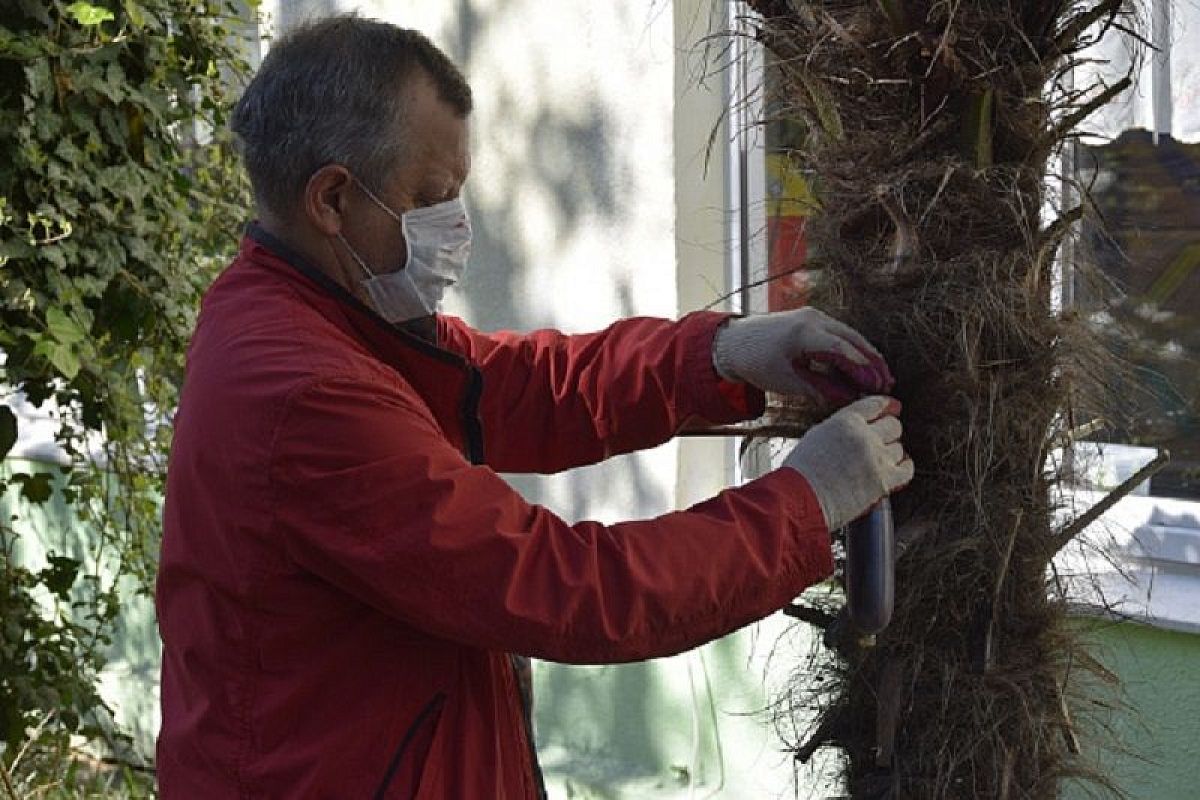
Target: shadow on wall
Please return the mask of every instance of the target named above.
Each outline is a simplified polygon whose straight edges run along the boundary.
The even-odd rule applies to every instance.
[[[625,219],[619,200],[628,190],[635,167],[617,140],[616,113],[593,86],[576,100],[569,116],[544,101],[529,109],[528,98],[549,98],[553,92],[544,70],[538,70],[533,87],[516,85],[511,80],[490,73],[487,91],[497,92],[495,107],[501,110],[497,118],[477,121],[473,145],[478,157],[488,160],[488,181],[497,181],[503,191],[465,193],[476,231],[472,265],[463,287],[468,321],[482,330],[527,330],[556,325],[546,310],[551,307],[567,321],[573,310],[538,297],[530,272],[562,252],[569,239],[586,226],[619,227]],[[661,746],[663,672],[652,663],[583,669],[543,663],[537,666],[537,733],[540,749],[552,748],[558,757],[547,770],[596,787],[614,786],[626,780],[662,775],[670,757]],[[553,496],[555,509],[569,519],[580,519],[606,497],[618,497],[631,508],[629,516],[644,515],[646,509],[668,510],[669,499],[641,458],[623,457],[565,475],[566,491],[554,492],[547,480],[533,476],[505,476],[529,501],[546,503]],[[515,2],[495,2],[484,12],[469,0],[459,0],[454,28],[443,37],[468,78],[487,68],[478,50],[490,24],[512,10]],[[546,200],[538,205],[553,216],[537,227],[552,232],[545,243],[523,240],[522,209],[512,200],[517,186],[533,189]],[[600,301],[615,305],[615,319],[636,313],[629,280],[614,275],[610,295]],[[505,157],[499,143],[515,139],[527,145],[528,159]],[[598,271],[607,272],[606,253],[596,253]]]
[[[551,226],[555,236],[540,248],[533,242],[529,256],[520,244],[522,210],[513,203],[485,203],[468,190],[467,199],[475,230],[472,266],[464,282],[464,298],[470,310],[469,321],[481,330],[527,330],[551,326],[555,322],[537,310],[547,304],[538,301],[537,289],[524,280],[529,262],[550,258],[586,220],[617,221],[616,184],[612,162],[612,132],[601,104],[594,97],[582,120],[562,119],[546,109],[540,109],[530,122],[509,121],[515,128],[488,132],[487,136],[517,135],[528,138],[533,157],[530,161],[495,160],[500,186],[534,183],[548,198],[547,206],[557,212]],[[516,102],[508,87],[501,87],[500,105],[510,107]],[[617,282],[616,290],[628,298],[629,288],[624,280]],[[632,307],[621,308],[621,316],[632,314]],[[487,148],[486,137],[479,147]]]
[[[553,95],[545,70],[538,70],[532,86],[517,86],[512,79],[489,71],[489,90],[498,94],[494,106],[502,112],[497,118],[477,121],[472,150],[489,164],[487,179],[503,188],[497,192],[465,192],[475,234],[471,267],[461,289],[469,323],[482,330],[529,330],[557,325],[545,308],[567,316],[573,309],[546,301],[530,277],[531,268],[555,265],[547,264],[572,236],[590,226],[618,226],[624,218],[618,201],[637,165],[621,161],[613,120],[616,113],[593,86],[577,99],[569,116],[544,103],[528,109],[528,98],[549,98]],[[567,475],[568,491],[554,493],[556,510],[572,520],[587,515],[598,497],[611,493],[626,499],[634,509],[667,509],[668,499],[637,458],[630,457]],[[495,2],[482,12],[471,0],[459,0],[452,25],[440,38],[469,80],[487,69],[478,47],[492,23],[518,11],[514,0]],[[533,187],[553,216],[538,226],[553,233],[545,243],[524,241],[522,213],[537,213],[520,207],[511,199],[517,186]],[[635,313],[628,278],[614,276],[611,295],[600,302],[616,302],[614,320]],[[553,494],[542,477],[506,476],[529,501],[546,503]],[[497,143],[508,140],[526,142],[529,159],[504,158]],[[603,253],[597,255],[597,271],[607,271]]]
[[[484,202],[478,192],[467,192],[467,201],[475,228],[474,260],[463,287],[471,324],[483,330],[529,330],[554,324],[535,311],[536,290],[528,290],[524,277],[530,265],[548,257],[586,222],[616,223],[620,219],[616,200],[621,179],[633,167],[618,165],[610,111],[594,88],[580,103],[582,113],[570,118],[541,105],[528,114],[518,113],[527,97],[546,98],[551,96],[543,69],[537,72],[537,86],[514,86],[510,80],[497,85],[497,108],[508,111],[497,119],[487,120],[487,130],[475,127],[473,149],[488,158],[497,173],[487,177],[505,189],[495,195],[505,200]],[[459,0],[453,31],[446,36],[453,57],[470,80],[484,68],[478,61],[478,44],[492,21],[512,12],[513,1],[497,2],[482,14],[471,0]],[[555,232],[555,240],[545,242],[543,250],[534,242],[530,254],[522,245],[521,209],[508,200],[512,187],[533,185],[548,198],[547,206],[557,213],[548,228]],[[495,157],[495,141],[517,138],[528,143],[532,159],[520,161]],[[621,308],[622,316],[633,312],[631,308]],[[628,297],[628,286],[617,287]]]

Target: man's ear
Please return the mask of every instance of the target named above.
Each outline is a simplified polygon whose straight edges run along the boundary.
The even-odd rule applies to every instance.
[[[350,200],[350,193],[353,188],[353,180],[348,170],[343,166],[336,164],[327,164],[313,173],[305,187],[302,203],[302,212],[311,224],[326,236],[335,236],[341,232],[344,215],[347,211]]]

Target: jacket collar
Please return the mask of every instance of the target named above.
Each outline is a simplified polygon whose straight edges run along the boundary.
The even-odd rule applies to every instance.
[[[348,327],[374,350],[384,355],[398,344],[415,349],[423,354],[444,362],[460,365],[465,363],[463,356],[438,346],[436,317],[432,316],[397,325],[389,323],[285,242],[265,229],[258,222],[251,222],[246,228],[246,237],[304,277],[321,294],[334,303],[319,303],[321,313],[328,317],[332,314],[342,318],[332,320],[340,327]]]

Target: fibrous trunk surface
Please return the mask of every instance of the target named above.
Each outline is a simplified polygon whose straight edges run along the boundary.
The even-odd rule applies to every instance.
[[[767,101],[771,113],[806,125],[805,143],[790,156],[813,174],[820,206],[808,226],[813,299],[860,329],[884,351],[897,377],[908,449],[917,465],[917,479],[893,501],[906,549],[898,563],[894,621],[872,647],[863,647],[842,621],[811,613],[841,657],[823,691],[819,724],[795,748],[801,761],[821,747],[838,747],[847,755],[846,786],[854,798],[1055,798],[1062,777],[1080,773],[1078,738],[1068,710],[1072,673],[1091,663],[1070,636],[1049,563],[1063,543],[1050,505],[1056,475],[1047,458],[1072,428],[1071,398],[1097,377],[1097,365],[1073,319],[1053,307],[1056,253],[1077,212],[1046,206],[1049,163],[1064,139],[1091,109],[1124,87],[1083,87],[1073,94],[1066,79],[1075,53],[1127,13],[1123,2],[1086,3],[1033,0],[905,0],[796,2],[758,0],[749,19],[777,77]]]

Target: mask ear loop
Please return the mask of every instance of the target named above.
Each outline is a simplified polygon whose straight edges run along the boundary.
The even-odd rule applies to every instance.
[[[406,215],[402,214],[398,219],[401,231],[401,234],[404,245],[404,262],[399,269],[406,272],[413,259],[412,248],[412,238],[409,231],[409,222]]]
[[[367,266],[365,262],[356,251],[348,242],[340,231],[336,235],[337,239],[340,241],[363,271],[372,279],[377,276]]]
[[[398,214],[373,193],[369,187],[356,176],[351,173],[350,177],[361,190],[382,210],[400,226],[405,248],[405,260],[399,270],[404,270],[411,261],[412,253],[410,239],[404,214]],[[375,277],[374,273],[366,269],[365,265],[355,252],[351,249],[355,257],[371,277]]]
[[[402,215],[399,215],[387,205],[360,180],[356,176],[351,175],[352,179],[367,196],[378,206],[395,221],[402,224]]]

